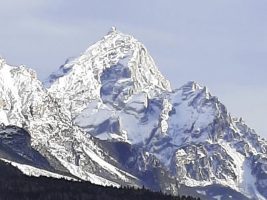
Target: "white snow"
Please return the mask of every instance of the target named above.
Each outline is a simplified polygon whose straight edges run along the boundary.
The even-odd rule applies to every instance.
[[[235,165],[234,171],[237,176],[237,178],[236,182],[232,180],[228,180],[228,184],[233,188],[235,188],[238,190],[240,188],[237,188],[242,183],[243,179],[243,172],[244,174],[243,168],[243,164],[245,160],[245,157],[234,149],[230,144],[225,142],[226,141],[220,140],[219,143],[226,151],[229,156],[231,156],[234,161]]]
[[[217,200],[221,200],[222,199],[222,195],[217,195],[212,197],[215,198]]]
[[[265,200],[265,196],[264,198],[258,191],[255,184],[256,183],[256,179],[255,176],[252,175],[252,172],[248,161],[245,161],[243,164],[243,180],[240,186],[241,190],[242,191],[252,198],[255,197],[257,197],[258,200]]]
[[[94,184],[106,186],[109,186],[120,187],[120,185],[114,182],[101,177],[91,173],[83,171],[80,167],[73,164],[71,164],[62,159],[59,159],[64,166],[74,175],[78,177],[79,177],[84,180],[89,181]]]
[[[224,147],[224,148],[227,152],[234,160],[234,162],[236,166],[235,171],[236,176],[237,174],[237,183],[230,181],[228,181],[229,186],[233,187],[231,188],[236,188],[236,190],[241,191],[241,192],[249,197],[256,197],[260,200],[264,200],[265,199],[258,191],[255,184],[256,183],[256,179],[251,173],[251,168],[250,168],[248,160],[241,154],[234,149],[230,144],[223,141],[219,141],[220,145]]]
[[[128,173],[121,170],[105,161],[105,160],[101,158],[97,155],[92,150],[85,146],[83,146],[84,151],[89,155],[91,159],[97,163],[105,169],[111,173],[115,174],[116,175],[122,180],[128,181],[127,180],[129,179],[126,177],[130,177],[137,180],[137,178]]]
[[[45,170],[34,167],[29,165],[23,164],[18,163],[14,162],[1,158],[0,159],[3,161],[9,163],[13,166],[18,168],[22,173],[28,176],[33,176],[38,177],[43,176],[47,177],[51,177],[59,179],[64,178],[62,179],[71,180],[77,180],[71,177],[65,176],[58,174]]]
[[[204,195],[206,195],[206,191],[196,190],[197,193]]]
[[[169,112],[172,110],[172,105],[169,101],[168,99],[164,99],[163,102],[163,108],[161,114],[161,130],[163,134],[166,134],[168,130],[169,125],[168,127]]]

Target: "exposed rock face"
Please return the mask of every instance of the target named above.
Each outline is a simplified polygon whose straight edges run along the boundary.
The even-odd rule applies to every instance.
[[[170,193],[185,192],[209,199],[215,199],[221,197],[228,200],[232,197],[247,199],[267,199],[266,187],[267,183],[267,142],[261,138],[241,120],[233,118],[222,103],[208,92],[207,88],[201,86],[194,82],[189,82],[178,89],[172,89],[169,83],[158,70],[154,62],[143,45],[131,36],[123,34],[114,29],[108,35],[85,51],[80,57],[67,62],[56,72],[49,77],[45,84],[46,88],[38,81],[34,72],[24,67],[12,67],[7,65],[3,59],[0,63],[0,121],[5,124],[10,124],[27,129],[31,136],[31,144],[49,163],[54,170],[63,171],[85,180],[89,180],[95,183],[112,185],[127,184],[138,186],[144,185],[152,189]],[[27,136],[23,141],[28,141]]]
[[[15,126],[6,126],[2,124],[0,128],[0,153],[1,157],[7,159],[11,161],[16,161],[25,164],[31,165],[37,167],[46,169],[53,170],[48,161],[37,151],[31,147],[31,137],[29,133],[25,130],[21,128],[19,128]]]

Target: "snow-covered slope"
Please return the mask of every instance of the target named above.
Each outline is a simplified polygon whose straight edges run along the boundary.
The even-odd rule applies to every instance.
[[[1,60],[0,66],[0,113],[3,130],[1,133],[3,139],[10,136],[9,132],[4,125],[13,125],[21,127],[30,133],[31,146],[38,151],[48,160],[51,167],[57,170],[69,173],[82,179],[90,181],[99,184],[99,179],[95,182],[96,179],[93,176],[101,175],[104,184],[111,181],[117,183],[114,185],[123,184],[137,184],[138,180],[134,177],[110,164],[104,165],[106,158],[112,159],[108,153],[99,148],[96,140],[89,136],[86,136],[83,131],[72,123],[71,119],[67,117],[68,112],[59,104],[55,98],[51,96],[36,77],[35,72],[23,66],[17,67],[10,66],[3,60]],[[18,137],[13,139],[16,140],[20,138]],[[14,149],[17,146],[13,145]],[[103,163],[99,162],[100,159]]]
[[[98,184],[129,184],[137,186],[144,185],[149,188],[175,194],[185,192],[209,199],[216,199],[220,197],[224,199],[239,198],[246,199],[267,199],[267,142],[261,138],[241,120],[231,116],[224,105],[215,97],[210,94],[207,88],[192,81],[187,83],[178,89],[172,89],[168,80],[162,76],[144,45],[131,36],[122,33],[114,29],[101,40],[90,47],[80,56],[72,60],[68,60],[60,69],[49,77],[45,83],[46,88],[38,81],[34,72],[24,67],[11,67],[1,60],[0,69],[0,121],[6,125],[11,124],[24,128],[31,134],[31,146],[48,160],[50,165],[57,170],[72,174],[78,178],[92,181]]]
[[[30,176],[41,177],[39,176],[51,177],[60,179],[61,178],[68,180],[76,180],[76,179],[69,177],[57,174],[58,173],[52,173],[52,172],[37,168],[29,165],[23,164],[18,163],[14,162],[4,159],[0,158],[0,160],[1,160],[12,165],[12,166],[16,167],[26,175]]]

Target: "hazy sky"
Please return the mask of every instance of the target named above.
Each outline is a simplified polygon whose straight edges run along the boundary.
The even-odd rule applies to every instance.
[[[77,56],[92,44],[106,34],[111,26],[115,26],[121,31],[133,35],[145,44],[163,74],[171,81],[173,88],[177,88],[189,80],[194,80],[208,87],[213,95],[217,96],[227,107],[231,114],[238,117],[242,116],[249,126],[255,129],[258,133],[267,138],[266,116],[267,112],[267,0],[261,0],[151,0],[136,0],[132,1],[120,0],[94,0],[0,0],[0,54],[11,64],[24,64],[36,70],[39,78],[43,79],[58,68],[64,62],[67,57]]]

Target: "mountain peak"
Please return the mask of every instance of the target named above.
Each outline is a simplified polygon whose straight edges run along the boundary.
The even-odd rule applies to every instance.
[[[99,41],[91,46],[83,53],[78,57],[60,67],[60,69],[51,75],[45,83],[46,87],[51,87],[52,84],[67,75],[71,71],[76,71],[84,70],[89,71],[94,74],[95,77],[100,77],[104,70],[113,66],[119,63],[129,68],[131,72],[133,81],[136,83],[136,88],[143,86],[142,82],[149,82],[144,86],[148,88],[150,84],[154,87],[169,91],[171,90],[170,84],[168,80],[166,80],[157,68],[152,58],[149,54],[145,46],[132,36],[123,33],[117,30],[113,27],[110,32],[106,35]]]
[[[194,81],[188,81],[188,82],[184,84],[181,88],[184,90],[190,90],[194,91],[204,88],[196,82]]]
[[[2,57],[0,55],[0,69],[1,69],[5,67],[5,68],[10,65],[7,65],[6,60]]]
[[[113,33],[117,31],[117,28],[114,26],[113,25],[110,29],[110,32],[109,30],[108,34]]]
[[[6,61],[5,60],[4,58],[0,56],[0,64],[1,64]]]
[[[59,70],[51,75],[45,84],[53,94],[54,93],[59,99],[68,98],[72,95],[77,94],[85,95],[78,101],[84,101],[84,105],[86,105],[90,99],[101,99],[102,93],[109,84],[109,87],[117,88],[118,89],[113,96],[123,96],[123,101],[133,94],[140,92],[146,92],[150,98],[151,97],[163,91],[171,91],[171,87],[169,81],[161,74],[152,58],[143,44],[132,36],[123,33],[112,27],[112,31],[90,47],[82,54],[78,57],[61,66]],[[118,88],[124,88],[123,91]],[[67,93],[69,97],[65,97]]]

